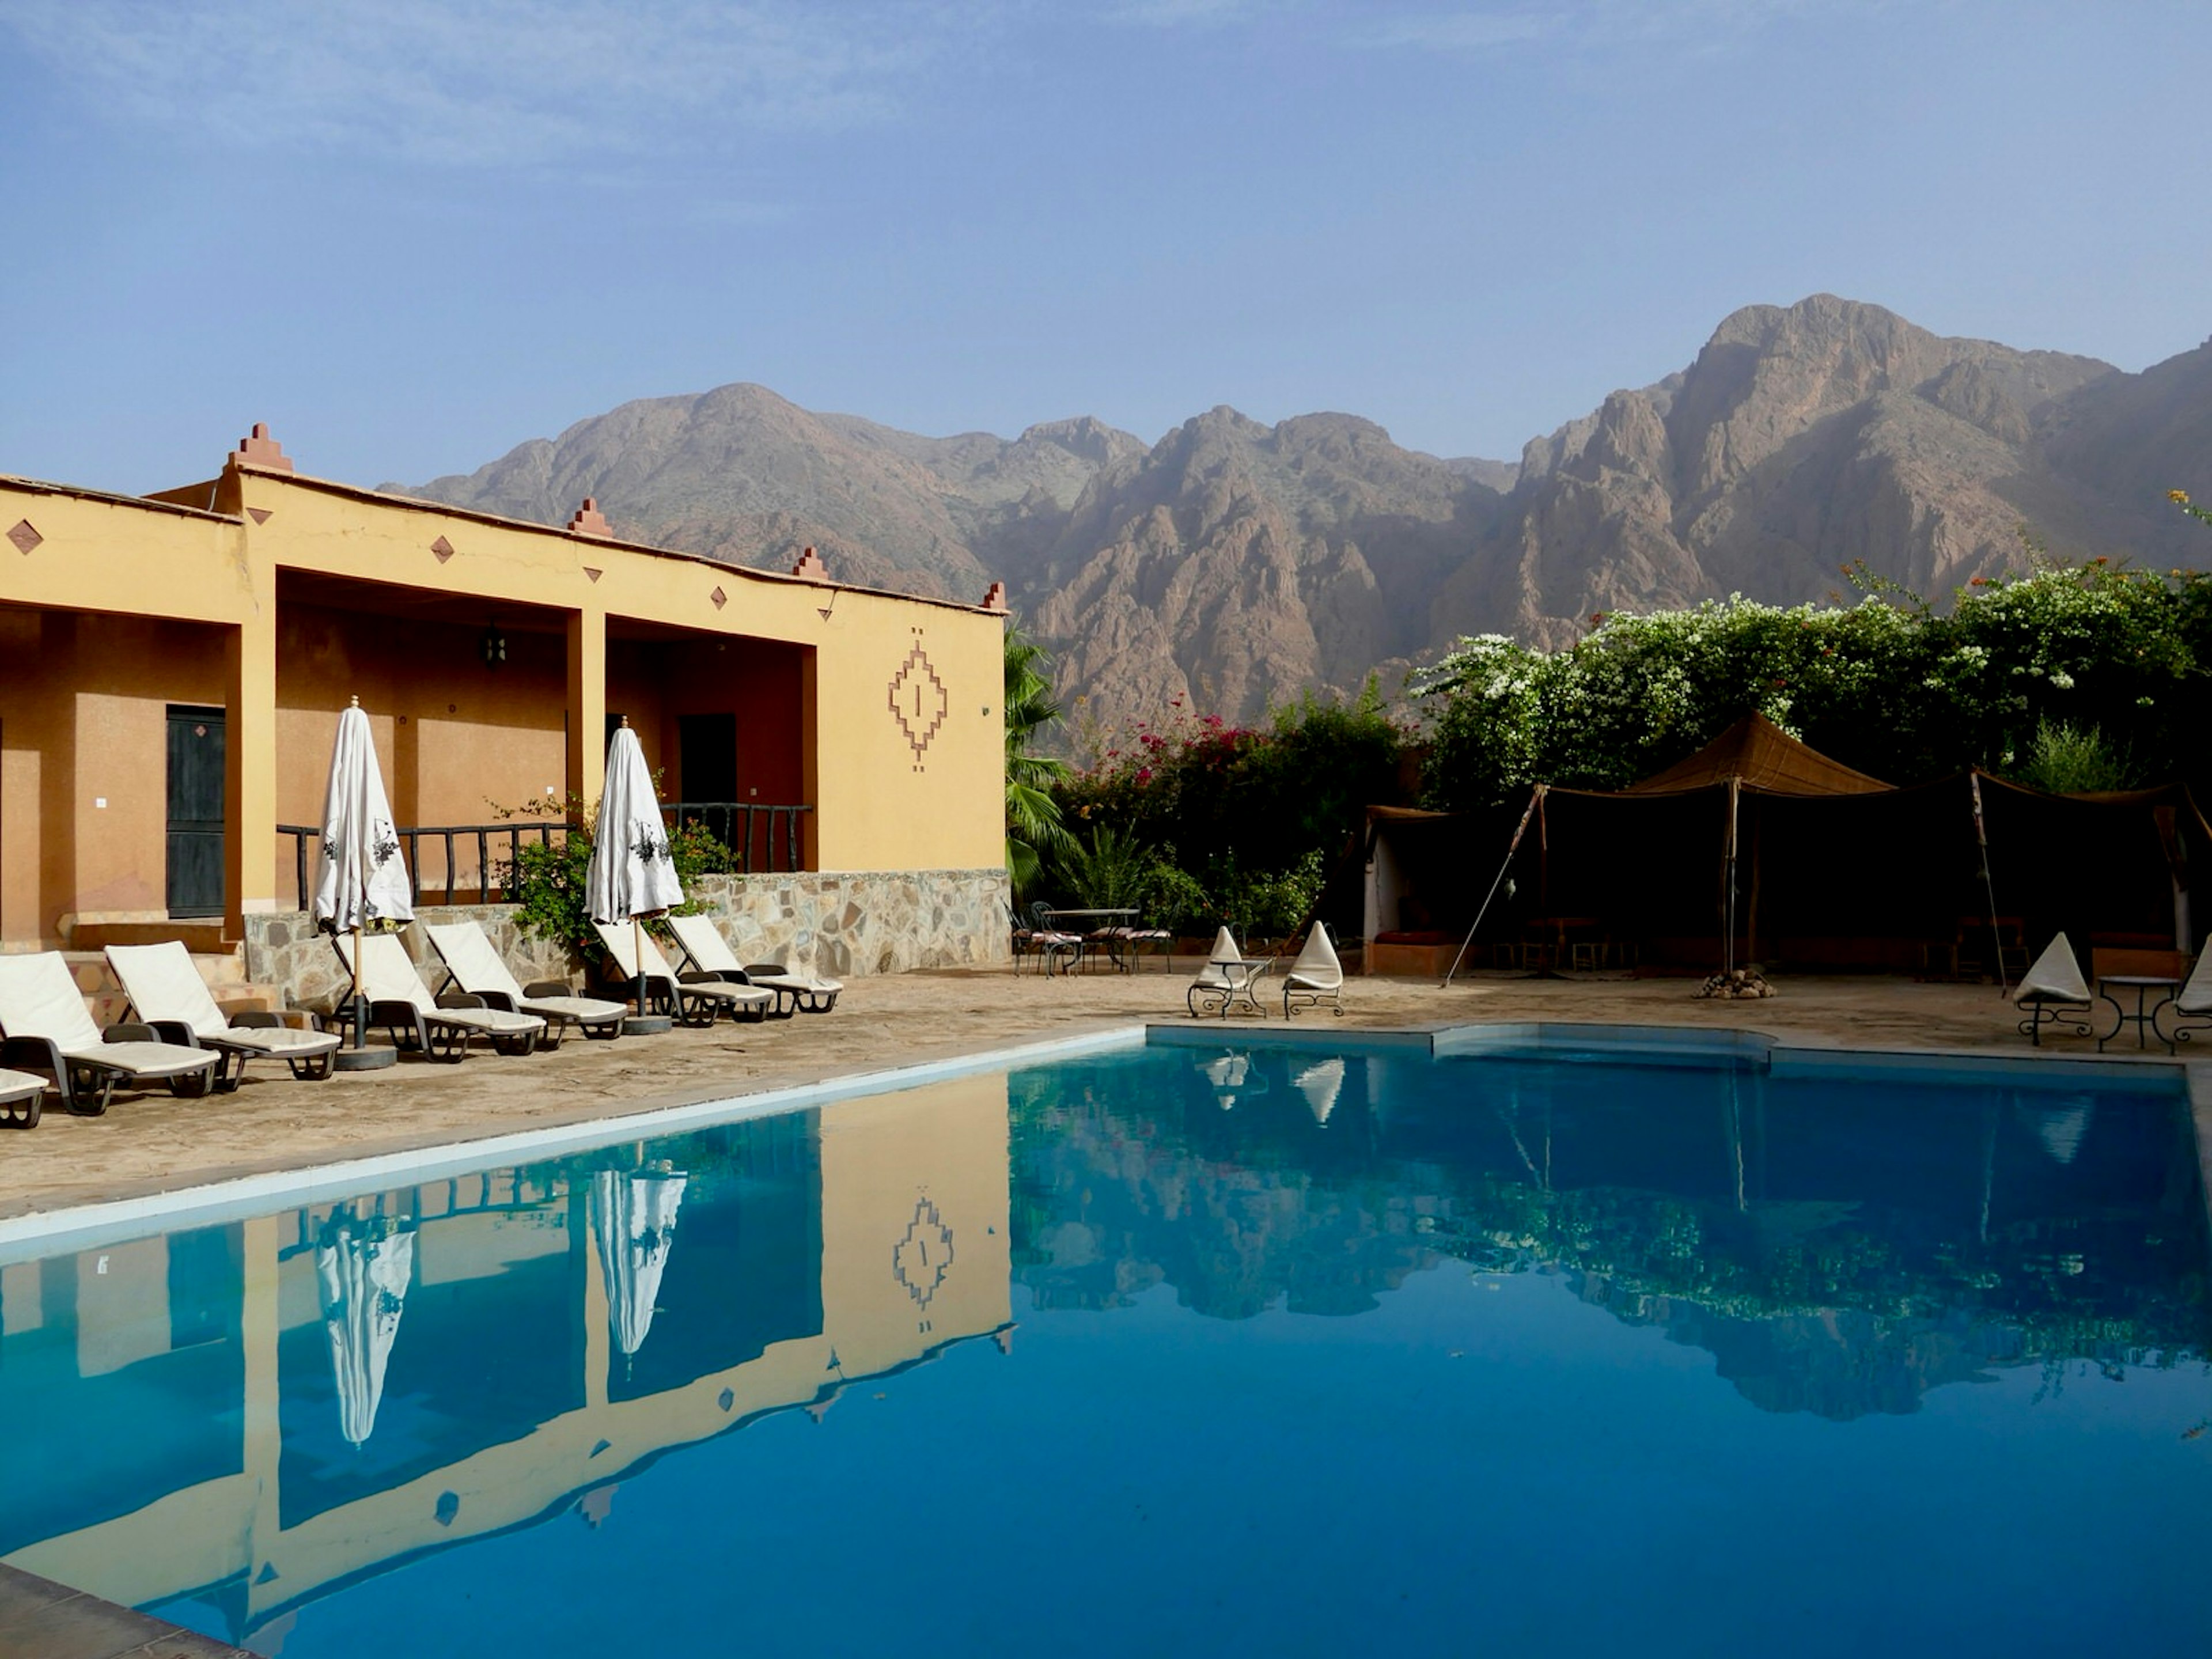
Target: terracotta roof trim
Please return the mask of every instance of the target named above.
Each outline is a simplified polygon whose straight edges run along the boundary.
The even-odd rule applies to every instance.
[[[107,505],[137,508],[228,525],[243,525],[242,517],[141,496],[0,473],[0,489],[17,489],[37,495],[82,500]]]
[[[248,466],[257,477],[285,487],[307,487],[337,495],[540,534],[573,546],[580,539],[562,526],[513,518],[422,498],[408,496],[298,473],[285,474]],[[586,540],[592,548],[614,548],[660,558],[686,561],[750,580],[815,589],[830,588],[921,604],[972,614],[996,615],[978,604],[865,586],[831,580],[801,578],[781,572],[730,563],[703,555],[595,535]]]

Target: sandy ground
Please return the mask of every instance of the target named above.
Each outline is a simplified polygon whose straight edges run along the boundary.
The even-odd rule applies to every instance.
[[[1135,976],[1102,973],[1047,979],[1006,971],[955,970],[854,980],[830,1014],[590,1043],[573,1035],[556,1052],[510,1059],[480,1051],[456,1066],[407,1059],[384,1071],[298,1084],[280,1064],[258,1064],[237,1092],[187,1102],[161,1092],[119,1096],[104,1118],[73,1118],[55,1109],[29,1133],[0,1133],[0,1217],[165,1190],[246,1173],[297,1167],[744,1093],[1137,1021],[1183,1020],[1188,963],[1169,973],[1153,963]],[[1534,1019],[1738,1028],[1826,1047],[1980,1048],[2034,1054],[1994,988],[1870,978],[1779,979],[1774,999],[1733,1003],[1695,1000],[1691,981],[1595,976],[1541,980],[1484,973],[1440,991],[1432,981],[1352,979],[1342,1018],[1302,1012],[1297,1024],[1351,1028]],[[2046,1035],[2045,1054],[2094,1054],[2094,1042]],[[1264,1024],[1246,1016],[1226,1023],[1242,1034],[1281,1029],[1279,1002]]]

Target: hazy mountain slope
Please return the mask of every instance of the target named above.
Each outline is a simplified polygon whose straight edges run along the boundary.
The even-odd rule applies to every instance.
[[[1880,307],[1819,295],[1787,307],[1752,306],[1725,318],[1692,363],[1655,385],[1624,392],[1526,447],[1519,465],[1402,450],[1376,425],[1350,415],[1309,415],[1270,428],[1223,407],[1188,421],[1152,446],[1088,417],[1036,425],[1012,441],[979,433],[937,439],[799,408],[757,386],[633,403],[415,494],[557,524],[589,493],[625,533],[743,562],[787,566],[811,542],[840,580],[974,599],[998,578],[1061,662],[1061,686],[1090,724],[1157,716],[1172,698],[1245,720],[1310,686],[1347,689],[1473,631],[1498,630],[1558,645],[1586,629],[1591,612],[1680,605],[1735,592],[1783,603],[1828,596],[1855,559],[1937,599],[1969,578],[2020,565],[2023,526],[2058,554],[2131,556],[2158,568],[2208,563],[2212,538],[2166,502],[2172,487],[2212,500],[2212,343],[2134,375],[2092,359],[1934,335]]]

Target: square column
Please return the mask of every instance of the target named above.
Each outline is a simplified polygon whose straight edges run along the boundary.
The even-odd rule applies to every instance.
[[[589,809],[603,790],[605,748],[606,653],[605,617],[603,610],[571,612],[567,618],[567,774],[566,788]]]
[[[277,629],[272,603],[229,632],[226,641],[225,872],[225,932],[229,938],[243,938],[243,916],[277,910],[276,691]]]

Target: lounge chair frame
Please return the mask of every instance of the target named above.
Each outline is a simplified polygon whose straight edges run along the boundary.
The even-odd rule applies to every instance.
[[[212,1049],[222,1057],[212,1085],[218,1093],[237,1090],[249,1059],[282,1059],[297,1081],[327,1080],[341,1040],[316,1022],[310,1035],[278,1045],[238,1037],[239,1030],[301,1030],[280,1015],[258,1009],[226,1017],[205,988],[181,943],[154,946],[109,946],[106,959],[139,1021],[176,1046]],[[157,978],[162,972],[191,976],[183,991],[163,986]]]
[[[65,1052],[49,1037],[29,1036],[0,1038],[0,1066],[22,1066],[50,1073],[64,1109],[74,1115],[97,1116],[106,1114],[117,1085],[142,1079],[148,1084],[161,1082],[178,1098],[204,1098],[214,1091],[216,1074],[224,1062],[219,1052],[207,1050],[205,1067],[146,1079],[142,1067],[105,1062],[86,1050]],[[167,1043],[155,1027],[138,1023],[121,1023],[102,1030],[103,1043],[149,1043],[179,1047],[197,1046]]]
[[[625,973],[619,947],[630,949],[629,925],[592,924],[618,981],[629,985],[641,1011],[664,1013],[686,1027],[700,1029],[712,1026],[726,1009],[734,1019],[757,1021],[770,1017],[774,998],[765,1001],[750,994],[756,988],[730,981],[726,976],[694,969],[679,971],[668,965],[652,934],[647,935],[647,945],[653,953],[653,962],[641,962],[639,973]]]
[[[613,1040],[622,1036],[628,1010],[620,1005],[579,996],[568,981],[546,978],[519,986],[477,924],[472,921],[450,926],[426,925],[426,933],[447,974],[440,991],[461,993],[482,998],[488,1007],[502,1012],[535,1016],[546,1023],[538,1047],[548,1052],[558,1049],[568,1025],[574,1024],[588,1040]],[[497,969],[501,983],[491,983],[487,974],[477,976],[472,984],[461,976],[467,962],[456,963],[446,948],[457,927],[474,933],[489,963]],[[610,1012],[583,1012],[586,1004],[613,1010]]]
[[[49,1085],[46,1079],[13,1070],[0,1070],[0,1127],[27,1129],[35,1127],[39,1121],[43,1096]]]
[[[492,1005],[483,997],[466,993],[447,992],[431,996],[428,1009],[412,999],[366,996],[368,1025],[384,1028],[396,1048],[404,1053],[418,1053],[437,1063],[458,1063],[465,1058],[471,1036],[483,1036],[496,1054],[519,1058],[534,1052],[548,1023],[535,1016],[521,1016],[535,1022],[529,1029],[500,1031],[471,1021],[439,1018],[439,1012],[474,1009],[493,1012]],[[351,974],[342,941],[347,936],[331,935],[333,946]],[[410,957],[407,964],[418,986],[422,982]],[[381,936],[373,934],[363,940],[364,951]],[[404,957],[404,947],[392,942]]]
[[[159,1032],[144,1024],[121,1024],[101,1030],[95,1025],[58,952],[42,952],[32,957],[9,958],[9,1003],[15,1011],[15,1030],[0,1031],[0,1067],[16,1067],[48,1076],[65,1109],[75,1115],[96,1116],[106,1113],[118,1086],[141,1088],[160,1082],[179,1098],[202,1098],[210,1092],[222,1056],[210,1050],[163,1042]],[[22,1123],[12,1113],[7,1120],[13,1127],[29,1127],[36,1114]]]

